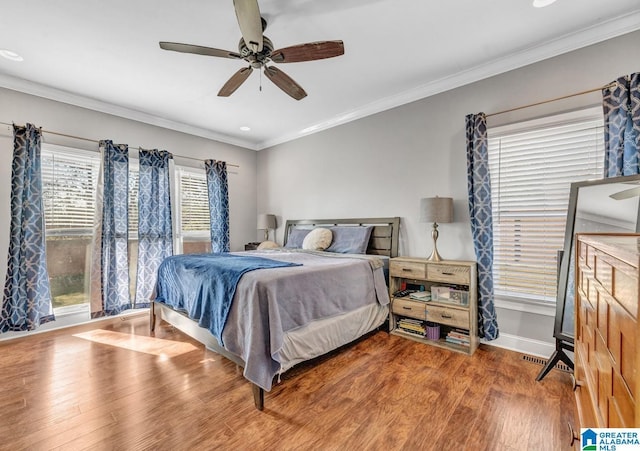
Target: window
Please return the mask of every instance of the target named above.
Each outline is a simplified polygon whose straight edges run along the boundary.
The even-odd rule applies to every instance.
[[[135,299],[136,289],[137,266],[138,248],[138,203],[139,181],[139,167],[138,160],[130,157],[129,161],[128,186],[129,184],[128,201],[128,250],[129,272],[130,296],[131,301]]]
[[[96,207],[95,196],[100,162],[98,154],[91,152],[84,152],[74,149],[59,148],[58,146],[45,145],[42,155],[43,202],[45,213],[46,241],[47,262],[54,308],[69,307],[87,303],[90,271],[90,257],[93,228]]]
[[[43,200],[45,215],[47,262],[54,308],[59,313],[61,308],[69,311],[89,302],[89,294],[92,243],[96,210],[96,190],[100,165],[100,153],[45,144],[42,153]],[[174,228],[176,237],[176,253],[202,253],[211,251],[208,194],[204,170],[180,167],[175,170],[176,187],[174,191],[176,224]],[[138,246],[138,196],[139,172],[137,159],[130,158],[129,167],[129,266],[132,300],[135,294]]]
[[[592,109],[587,111],[562,115],[488,130],[488,145],[491,182],[494,231],[494,285],[497,298],[518,298],[537,301],[555,302],[557,277],[557,251],[563,248],[570,184],[575,181],[602,178],[604,157],[603,120],[601,111]]]
[[[206,177],[204,170],[181,167],[177,169],[177,194],[178,206],[176,213],[176,237],[177,243],[176,252],[186,254],[211,252],[210,225],[210,218]]]

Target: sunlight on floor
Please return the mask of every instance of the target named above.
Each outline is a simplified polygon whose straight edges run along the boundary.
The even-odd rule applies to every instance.
[[[114,346],[130,350],[159,356],[165,358],[171,358],[198,349],[197,347],[189,343],[156,338],[155,337],[139,336],[126,333],[104,330],[95,330],[76,334],[73,336],[98,343]]]

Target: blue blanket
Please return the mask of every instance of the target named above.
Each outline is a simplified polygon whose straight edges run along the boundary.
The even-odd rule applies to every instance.
[[[244,256],[222,253],[220,254],[193,254],[172,256],[165,259],[158,269],[156,292],[156,300],[164,303],[178,310],[185,311],[190,318],[198,321],[199,326],[206,328],[216,337],[222,347],[222,334],[236,289],[238,283],[243,274],[249,271],[260,269],[294,266],[301,266],[300,264],[274,260],[253,256]]]

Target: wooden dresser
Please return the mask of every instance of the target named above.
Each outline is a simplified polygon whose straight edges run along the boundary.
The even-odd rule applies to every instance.
[[[579,234],[577,238],[575,307],[575,363],[576,397],[580,427],[618,427],[635,428],[640,427],[640,410],[636,401],[640,391],[640,358],[639,353],[640,337],[637,319],[639,286],[640,234]]]

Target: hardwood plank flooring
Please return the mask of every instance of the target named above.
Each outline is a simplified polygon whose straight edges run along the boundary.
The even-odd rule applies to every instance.
[[[534,382],[540,366],[524,360],[518,353],[483,345],[471,357],[411,341],[379,331],[322,358],[290,370],[265,398],[265,411],[254,409],[251,388],[234,363],[212,352],[164,322],[157,325],[153,336],[148,331],[148,315],[143,315],[0,342],[0,450],[28,449],[33,450],[228,450],[523,450],[534,444],[536,450],[569,450],[568,422],[574,423],[575,411],[569,374],[554,370],[541,382]]]

